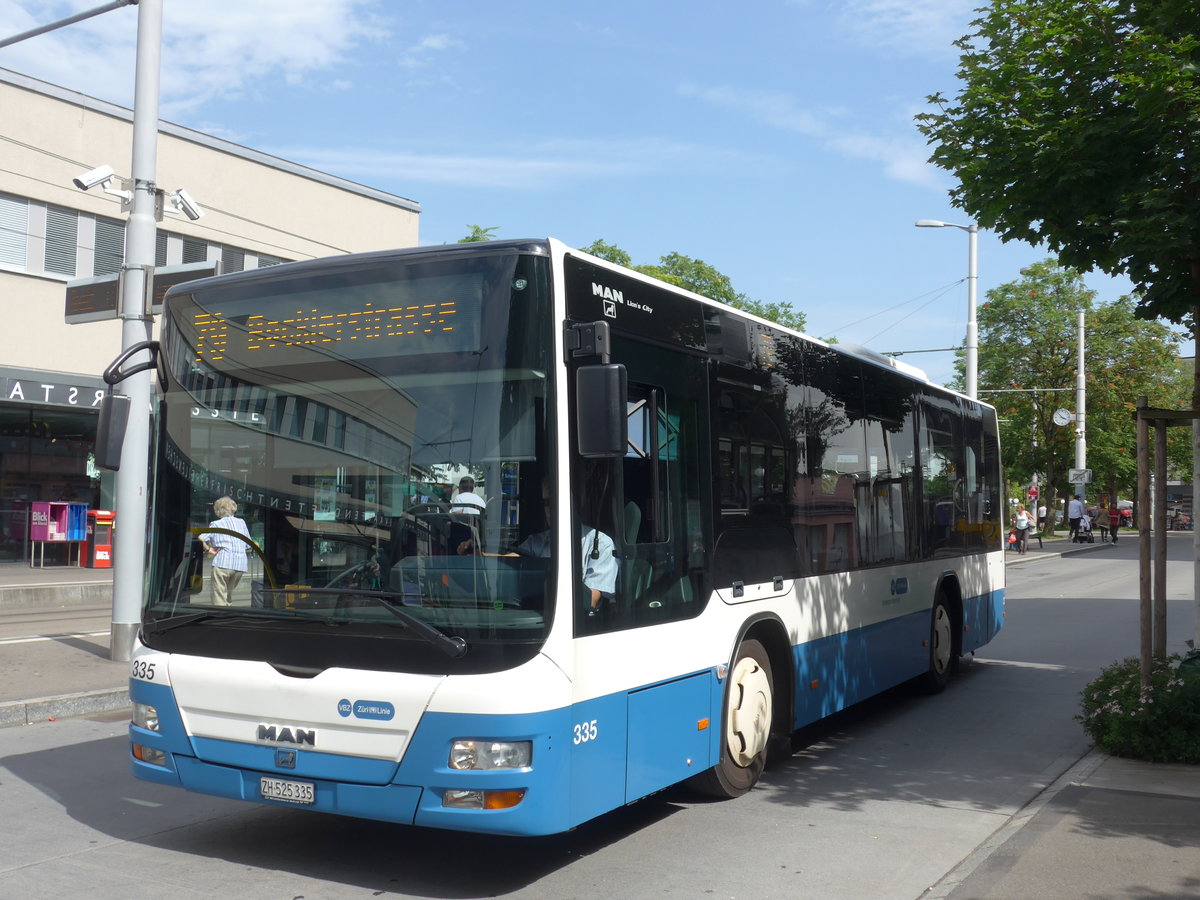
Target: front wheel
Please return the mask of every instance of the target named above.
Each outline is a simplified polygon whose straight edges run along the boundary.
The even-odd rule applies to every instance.
[[[756,784],[765,766],[772,725],[773,703],[773,680],[770,662],[764,647],[757,640],[746,640],[740,645],[727,682],[724,702],[720,757],[718,765],[692,778],[692,785],[698,792],[718,798],[733,798],[743,795]]]
[[[933,694],[940,693],[945,689],[955,666],[953,617],[943,594],[939,591],[935,598],[931,618],[931,628],[929,644],[929,668],[922,679],[922,686],[926,692]]]

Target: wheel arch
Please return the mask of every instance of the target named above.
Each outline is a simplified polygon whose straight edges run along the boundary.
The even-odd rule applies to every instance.
[[[934,596],[940,593],[944,596],[952,619],[953,651],[952,655],[954,659],[962,656],[963,649],[964,605],[961,585],[956,574],[948,569],[940,577],[935,589]]]

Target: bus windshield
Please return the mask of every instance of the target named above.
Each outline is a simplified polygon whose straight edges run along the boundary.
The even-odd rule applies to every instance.
[[[336,665],[418,671],[486,670],[512,664],[514,646],[536,653],[550,621],[545,593],[551,559],[520,553],[520,544],[540,523],[541,461],[550,458],[549,277],[545,257],[508,252],[452,255],[406,251],[357,257],[343,266],[298,264],[192,284],[167,298],[161,343],[170,384],[160,403],[150,586],[143,618],[143,640],[150,646],[306,668]]]

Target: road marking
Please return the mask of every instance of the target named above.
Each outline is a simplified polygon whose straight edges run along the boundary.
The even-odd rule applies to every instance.
[[[47,641],[54,641],[73,638],[77,639],[84,638],[106,636],[111,635],[109,630],[86,633],[70,633],[42,636],[14,638],[0,639],[0,645],[16,644],[25,643]]]
[[[1051,671],[1067,671],[1071,667],[1055,664],[1051,664],[993,659],[977,658],[973,662],[977,664],[1017,667]]]

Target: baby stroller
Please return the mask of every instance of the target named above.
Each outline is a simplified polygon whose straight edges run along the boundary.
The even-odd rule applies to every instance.
[[[1081,519],[1074,541],[1078,543],[1094,543],[1095,538],[1093,532],[1091,518],[1085,514]]]

